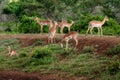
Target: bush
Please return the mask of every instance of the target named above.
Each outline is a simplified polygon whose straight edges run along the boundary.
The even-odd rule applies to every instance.
[[[20,21],[19,30],[17,30],[21,33],[39,33],[40,32],[40,28],[38,24],[31,18],[29,18],[29,17],[24,15],[24,16],[21,17]]]
[[[52,51],[49,49],[45,47],[41,48],[37,48],[32,52],[32,56],[30,57],[34,58],[38,58],[51,57],[52,55]]]
[[[84,46],[83,51],[85,53],[94,53],[94,49],[95,50],[93,46]]]
[[[108,73],[111,74],[116,74],[119,70],[120,72],[120,62],[118,61],[116,62],[114,62],[110,64],[107,68]]]
[[[52,51],[48,48],[46,47],[38,47],[40,48],[35,48],[32,53],[30,57],[28,58],[24,64],[25,65],[40,65],[49,64],[56,61],[56,59],[53,55]]]
[[[3,12],[6,14],[16,14],[18,16],[23,9],[24,9],[23,5],[19,2],[13,2],[9,4],[3,9]]]
[[[39,46],[44,44],[44,42],[42,40],[36,39],[34,44],[32,45],[35,46]]]
[[[20,58],[25,57],[28,55],[24,52],[20,53],[19,56]]]
[[[104,27],[103,28],[103,34],[108,35],[119,35],[120,31],[120,26],[117,22],[117,21],[111,18],[109,18],[109,21],[105,23]]]
[[[120,54],[120,44],[115,46],[114,47],[107,50],[107,54],[114,55]]]

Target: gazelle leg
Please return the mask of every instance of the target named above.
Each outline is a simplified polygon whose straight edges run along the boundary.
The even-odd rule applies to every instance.
[[[53,43],[56,43],[55,38],[53,38]]]
[[[55,38],[52,38],[52,43],[56,42],[55,41]]]
[[[68,40],[66,40],[66,51],[68,48]]]
[[[60,32],[61,33],[63,33],[63,27],[61,27]]]
[[[43,33],[43,26],[41,24],[41,33]]]
[[[70,27],[68,27],[68,32],[70,32]]]
[[[100,28],[98,26],[98,35],[100,35]]]
[[[47,38],[47,43],[49,43],[49,38]]]
[[[61,48],[63,48],[63,44],[61,42],[60,44]]]
[[[92,34],[93,27],[91,27],[90,30],[90,34]]]
[[[63,43],[64,39],[62,39],[60,43],[59,43],[61,47],[62,49],[63,47]]]
[[[52,43],[54,43],[54,36],[52,39]]]
[[[78,44],[78,40],[79,39],[75,38],[74,39],[76,43],[74,50],[75,49],[76,49]]]
[[[86,36],[87,35],[90,29],[90,28],[89,26],[86,32]]]
[[[103,35],[102,28],[101,26],[100,29],[101,35]]]
[[[50,38],[48,36],[48,45],[50,42]]]
[[[53,43],[53,38],[51,38],[51,43]]]

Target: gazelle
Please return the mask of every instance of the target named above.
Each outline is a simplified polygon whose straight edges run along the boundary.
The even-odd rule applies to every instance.
[[[54,39],[56,31],[58,24],[55,20],[54,23],[53,27],[50,28],[48,36],[48,43],[53,43],[55,40]]]
[[[104,21],[100,21],[94,20],[90,21],[89,24],[86,34],[88,34],[89,30],[91,35],[92,33],[93,28],[96,28],[94,27],[98,28],[98,35],[103,35],[102,30],[102,26],[105,22],[106,21],[110,20],[106,17],[102,20]]]
[[[41,29],[40,28],[42,34],[43,32],[43,27],[44,25],[48,25],[49,26],[49,30],[53,25],[52,20],[48,20],[40,21],[38,17],[37,16],[34,20],[40,25]]]
[[[68,28],[68,32],[70,32],[70,28],[74,23],[74,21],[73,21],[70,23],[69,24],[66,20],[62,19],[62,20],[59,24],[60,29],[60,33],[64,33],[63,32],[64,27],[67,27]]]
[[[18,53],[16,51],[12,50],[10,46],[7,47],[8,53],[8,55],[12,56],[16,55],[14,56],[18,56]]]
[[[74,39],[76,43],[75,44],[75,48],[74,48],[75,50],[78,44],[78,38],[77,40],[78,36],[78,33],[76,31],[72,31],[67,34],[65,34],[63,38],[60,42],[61,43],[59,43],[62,48],[63,48],[63,44],[62,44],[64,40],[66,43],[66,50],[68,47],[68,42],[70,39]]]

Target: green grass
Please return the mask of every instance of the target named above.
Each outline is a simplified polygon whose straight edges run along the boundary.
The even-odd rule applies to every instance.
[[[18,70],[28,72],[39,72],[39,71],[44,73],[48,73],[57,72],[61,75],[66,76],[64,75],[79,76],[85,76],[95,80],[111,80],[116,79],[114,80],[119,80],[120,76],[119,75],[120,71],[117,69],[116,68],[117,72],[111,76],[111,74],[107,72],[110,68],[110,70],[115,68],[113,64],[113,66],[108,69],[108,66],[112,65],[112,61],[113,62],[117,60],[119,64],[119,57],[116,54],[115,57],[110,58],[103,55],[104,56],[96,56],[95,54],[91,53],[89,53],[89,51],[82,52],[72,50],[72,48],[70,48],[67,50],[65,50],[62,48],[57,44],[52,44],[43,46],[39,45],[35,46],[36,45],[32,45],[27,47],[20,47],[19,41],[16,39],[1,39],[0,42],[1,46],[0,47],[0,60],[1,66],[0,64],[0,69],[14,70]],[[17,58],[16,56],[10,57],[7,54],[9,53],[6,51],[6,47],[9,45],[19,53],[19,55]],[[120,67],[119,65],[117,66]]]

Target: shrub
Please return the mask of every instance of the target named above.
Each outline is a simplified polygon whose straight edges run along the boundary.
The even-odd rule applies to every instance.
[[[19,2],[11,2],[13,3],[9,3],[3,10],[4,13],[7,14],[14,14],[19,15],[19,14],[23,9],[24,8],[22,4]]]
[[[103,28],[103,33],[106,35],[119,35],[120,31],[120,26],[117,22],[117,21],[111,18],[109,18],[109,21],[105,23],[105,24]]]
[[[34,58],[37,58],[50,57],[52,56],[52,51],[45,47],[41,48],[42,49],[38,48],[37,48],[32,52],[32,56],[30,57]]]
[[[40,28],[38,24],[37,26],[37,23],[32,19],[25,15],[21,17],[20,21],[19,30],[18,31],[22,33],[39,33],[40,32]]]
[[[25,57],[28,55],[24,52],[21,52],[19,55],[20,58]]]
[[[120,54],[120,44],[115,46],[114,47],[107,50],[107,54],[115,55]]]
[[[85,53],[94,53],[94,47],[92,46],[84,46],[83,51]]]
[[[41,40],[37,39],[33,45],[34,46],[38,46],[43,45],[44,42]]]
[[[24,64],[25,65],[40,65],[49,64],[56,61],[56,59],[53,55],[52,51],[48,48],[46,47],[38,47],[40,48],[35,48],[32,53],[30,57],[28,58]]]
[[[116,74],[119,70],[120,72],[120,62],[118,61],[111,63],[107,68],[108,73],[111,74]]]

